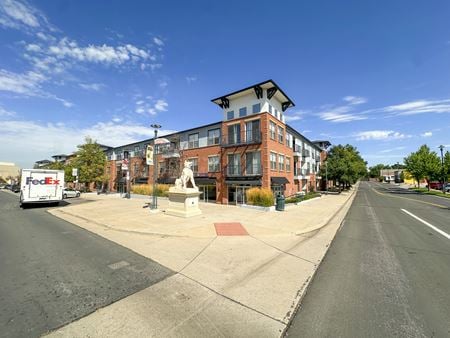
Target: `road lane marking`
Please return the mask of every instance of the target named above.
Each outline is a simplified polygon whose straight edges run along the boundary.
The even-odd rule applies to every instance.
[[[414,218],[426,225],[437,232],[445,237],[450,240],[450,235],[436,227],[424,220],[415,215],[408,211],[404,209],[400,209],[404,212]]]
[[[393,195],[380,192],[372,187],[371,186],[371,190],[380,195],[388,196],[388,197],[404,199],[430,205],[445,209],[449,209],[449,207],[444,205],[428,202],[414,199],[400,196],[393,196]]]

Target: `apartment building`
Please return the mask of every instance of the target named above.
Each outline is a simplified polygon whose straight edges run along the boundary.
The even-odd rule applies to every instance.
[[[172,184],[180,174],[185,160],[190,161],[197,185],[202,193],[201,197],[205,201],[214,201],[218,203],[231,204],[245,203],[246,190],[252,187],[263,187],[272,189],[275,194],[282,193],[287,196],[303,191],[315,190],[319,188],[321,179],[318,175],[329,141],[312,142],[285,123],[284,112],[295,104],[274,81],[269,80],[216,98],[211,101],[222,109],[222,120],[217,122],[167,135],[159,139],[155,148],[157,158],[158,182]],[[126,173],[122,169],[123,154],[127,151],[129,155],[128,169],[132,183],[152,183],[154,166],[147,166],[145,160],[145,150],[148,144],[154,145],[153,138],[142,141],[106,150],[108,161],[107,173],[110,177],[109,186],[111,190],[120,190],[124,188]]]

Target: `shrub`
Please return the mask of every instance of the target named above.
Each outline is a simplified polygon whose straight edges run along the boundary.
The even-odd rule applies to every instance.
[[[317,192],[308,192],[303,198],[303,200],[306,200],[321,196],[321,194]]]
[[[246,191],[246,195],[248,204],[258,206],[269,207],[274,205],[274,198],[273,194],[271,190],[266,188],[251,188]]]
[[[132,185],[131,190],[131,192],[135,194],[146,195],[152,195],[153,193],[153,185],[145,184],[141,184],[137,185]],[[164,184],[157,184],[156,189],[156,195],[160,197],[167,197],[169,191],[170,185]]]

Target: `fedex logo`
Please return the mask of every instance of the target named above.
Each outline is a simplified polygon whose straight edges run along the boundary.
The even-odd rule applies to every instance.
[[[59,180],[54,180],[53,178],[49,177],[45,177],[45,178],[40,180],[36,179],[34,179],[31,177],[27,177],[26,184],[27,185],[31,184],[30,183],[34,185],[55,185],[59,184]]]

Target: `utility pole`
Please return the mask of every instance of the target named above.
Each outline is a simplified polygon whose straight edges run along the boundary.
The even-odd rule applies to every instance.
[[[152,198],[152,202],[151,209],[157,210],[157,196],[156,192],[157,182],[156,184],[157,178],[157,166],[156,145],[156,141],[159,127],[161,129],[161,125],[156,124],[152,124],[151,126],[154,130],[153,155],[153,164],[154,168],[153,175],[153,181]]]
[[[443,149],[446,148],[442,145],[441,144],[438,148],[440,149],[441,155],[441,166],[442,184],[442,191],[445,195],[445,179],[444,166],[443,153]]]

